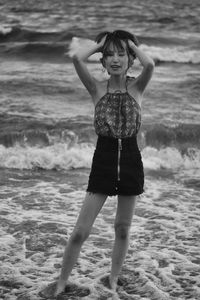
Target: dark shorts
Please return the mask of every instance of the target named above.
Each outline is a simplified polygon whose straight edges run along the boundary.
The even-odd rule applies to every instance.
[[[119,195],[138,195],[143,193],[144,179],[143,165],[141,157],[140,151],[137,144],[137,140],[135,136],[128,138],[122,139],[122,148],[120,158],[120,180],[118,180],[118,139],[107,137],[98,136],[98,138],[95,152],[94,153],[90,175],[87,190],[89,192],[105,194],[110,196]]]

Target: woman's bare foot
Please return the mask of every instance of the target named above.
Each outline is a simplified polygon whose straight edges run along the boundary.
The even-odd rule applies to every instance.
[[[114,292],[116,291],[117,287],[117,282],[113,280],[111,280],[110,276],[106,276],[102,278],[101,277],[101,281],[105,287],[113,291]]]
[[[54,282],[50,284],[41,291],[39,293],[40,296],[47,299],[55,299],[56,295],[57,296],[64,291],[65,287],[66,286],[58,286],[57,282]]]
[[[66,285],[66,283],[57,282],[55,294],[53,295],[57,296],[63,292],[64,292]]]

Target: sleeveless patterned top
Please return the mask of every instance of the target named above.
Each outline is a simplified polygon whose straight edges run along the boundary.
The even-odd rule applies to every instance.
[[[130,137],[137,134],[141,125],[141,109],[139,105],[133,97],[128,93],[127,88],[127,82],[126,85],[126,92],[117,91],[114,93],[109,93],[109,80],[108,82],[107,89],[107,93],[99,100],[95,107],[94,124],[96,134],[109,137],[120,138],[125,138]]]

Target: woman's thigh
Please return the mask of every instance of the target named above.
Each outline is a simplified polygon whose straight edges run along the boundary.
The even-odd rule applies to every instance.
[[[80,211],[76,224],[75,228],[87,228],[87,229],[91,228],[96,218],[104,204],[107,198],[107,195],[95,193],[87,192]]]
[[[119,195],[118,198],[117,213],[116,211],[115,225],[118,224],[129,226],[131,225],[132,219],[134,213],[137,200],[138,196],[125,196]]]

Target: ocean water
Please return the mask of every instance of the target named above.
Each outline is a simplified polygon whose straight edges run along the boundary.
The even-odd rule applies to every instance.
[[[71,280],[79,286],[69,297],[73,299],[94,299],[196,300],[200,299],[200,258],[199,251],[200,207],[199,203],[200,193],[200,124],[199,120],[200,110],[200,68],[200,24],[199,20],[200,6],[198,0],[184,1],[169,0],[166,4],[156,0],[90,1],[28,1],[0,0],[0,92],[0,199],[0,299],[15,300],[39,300],[38,291],[58,277],[64,246],[73,228],[85,194],[96,138],[93,126],[94,108],[89,96],[76,74],[70,57],[76,47],[83,43],[89,44],[100,31],[119,29],[129,30],[137,35],[143,49],[153,58],[156,64],[154,75],[145,93],[142,108],[142,125],[138,138],[145,170],[145,193],[139,198],[132,225],[130,246],[121,274],[123,285],[119,287],[117,295],[113,295],[101,283],[100,278],[109,272],[114,233],[113,226],[117,202],[117,197],[109,197],[95,223],[90,237],[84,245],[79,259],[71,275]],[[94,55],[87,65],[97,78],[104,79],[107,75],[102,71],[98,55]],[[136,76],[142,69],[137,60],[129,74]]]

